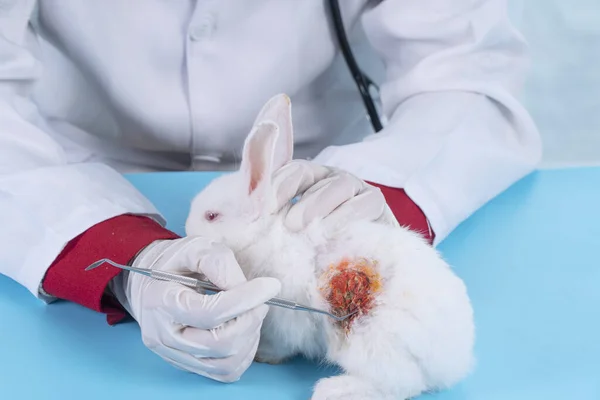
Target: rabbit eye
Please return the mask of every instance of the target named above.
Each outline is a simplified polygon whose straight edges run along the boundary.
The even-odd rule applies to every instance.
[[[214,221],[219,215],[218,213],[210,211],[207,211],[205,214],[205,219],[208,221]]]

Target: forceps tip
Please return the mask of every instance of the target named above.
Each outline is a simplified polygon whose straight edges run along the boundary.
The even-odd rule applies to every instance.
[[[329,313],[329,315],[333,318],[338,321],[342,321],[357,313],[359,311],[357,310],[356,310],[352,312],[343,316],[337,316],[333,314]]]
[[[99,260],[93,263],[87,267],[86,266],[85,271],[88,271],[94,269],[103,264],[103,263],[107,261],[104,259],[100,260]]]

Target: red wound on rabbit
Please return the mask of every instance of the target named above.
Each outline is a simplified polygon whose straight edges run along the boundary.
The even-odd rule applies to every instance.
[[[375,295],[381,288],[381,280],[379,275],[376,271],[376,261],[372,261],[364,259],[360,259],[352,261],[345,259],[339,263],[331,266],[327,272],[325,277],[326,283],[321,287],[321,291],[332,308],[332,312],[336,315],[345,315],[357,312],[345,320],[339,322],[340,327],[348,334],[352,324],[356,318],[366,314],[373,308],[374,304]]]

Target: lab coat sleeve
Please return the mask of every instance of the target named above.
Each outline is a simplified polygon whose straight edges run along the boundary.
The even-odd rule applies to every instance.
[[[385,199],[388,206],[401,226],[408,228],[420,234],[428,243],[433,244],[435,240],[435,233],[432,229],[426,216],[423,211],[407,194],[404,189],[390,187],[373,182],[367,182],[367,183],[380,189]]]
[[[30,99],[33,86],[43,70],[43,61],[34,58],[35,37],[27,27],[36,1],[22,0],[7,3],[0,8],[0,222],[0,273],[14,279],[37,297],[50,301],[54,298],[44,296],[41,283],[49,267],[69,242],[93,226],[119,215],[132,214],[147,216],[164,225],[164,220],[150,202],[143,196],[120,174],[104,165],[87,163],[69,164],[65,152],[52,138],[51,130]],[[78,287],[80,292],[86,290],[87,280],[94,281],[94,275],[104,273],[91,271],[88,277],[68,283],[73,274],[63,274],[64,284]],[[104,251],[120,244],[116,241],[103,240]],[[86,265],[74,264],[70,271],[84,269]]]
[[[508,21],[506,0],[424,0],[418,1],[384,0],[364,13],[362,23],[369,40],[386,64],[386,79],[381,86],[381,99],[389,123],[381,132],[368,136],[359,143],[327,148],[315,158],[316,162],[343,168],[366,180],[394,188],[403,188],[425,214],[435,234],[435,245],[439,244],[453,229],[489,200],[535,169],[541,157],[541,141],[535,125],[523,105],[516,99],[528,66],[526,46],[522,38]]]
[[[69,242],[47,271],[43,284],[43,289],[54,297],[74,302],[93,310],[106,314],[108,324],[115,324],[126,316],[126,311],[107,289],[108,283],[122,271],[108,264],[104,264],[91,271],[85,271],[85,267],[102,258],[108,258],[115,262],[128,265],[138,252],[149,244],[156,240],[177,239],[178,235],[165,229],[158,223],[148,217],[129,215],[121,215],[102,222],[91,227]]]

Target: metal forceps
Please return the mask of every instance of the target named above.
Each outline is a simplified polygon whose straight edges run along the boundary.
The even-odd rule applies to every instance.
[[[121,269],[141,274],[156,279],[178,283],[189,287],[195,290],[203,289],[203,290],[216,293],[223,290],[208,281],[164,271],[135,267],[120,264],[106,258],[96,261],[84,270],[88,271],[98,267],[105,262]],[[324,314],[338,321],[342,321],[354,314],[355,312],[342,316],[337,316],[327,311],[300,304],[290,300],[274,297],[266,302],[266,304],[298,311],[303,311]]]

